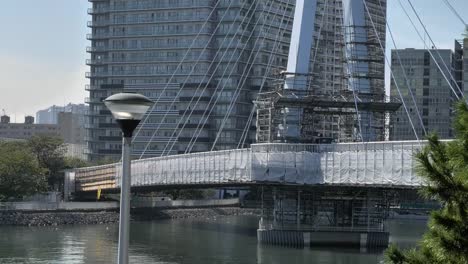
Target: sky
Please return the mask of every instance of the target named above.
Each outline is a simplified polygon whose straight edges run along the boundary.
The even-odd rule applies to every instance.
[[[63,105],[69,103],[83,103],[86,96],[85,86],[89,81],[85,76],[85,72],[89,70],[84,61],[89,57],[85,50],[90,44],[85,35],[91,31],[86,25],[87,21],[92,19],[87,14],[87,10],[90,6],[87,0],[16,0],[12,1],[2,0],[2,7],[0,11],[0,85],[0,112],[3,108],[7,114],[11,116],[12,121],[23,122],[25,115],[34,115],[37,111],[53,105]],[[453,49],[454,39],[460,39],[464,26],[445,5],[442,0],[411,0],[421,17],[437,47]],[[400,7],[399,0],[388,0],[388,22],[395,37],[398,48],[423,48],[424,46]],[[449,0],[462,16],[464,20],[468,22],[468,0]],[[393,47],[388,37],[387,54]],[[408,7],[407,0],[400,0]],[[407,8],[408,13],[413,12]]]

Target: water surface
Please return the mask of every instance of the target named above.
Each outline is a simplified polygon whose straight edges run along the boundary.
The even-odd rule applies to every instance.
[[[235,263],[248,264],[313,263],[322,264],[337,263],[341,264],[370,263],[378,263],[382,258],[382,252],[362,252],[358,249],[340,248],[321,248],[303,249],[285,248],[273,246],[262,246],[257,244],[256,233],[259,218],[243,216],[235,216],[209,219],[198,219],[170,220],[147,222],[135,222],[131,224],[130,263],[184,264]],[[110,225],[84,225],[49,227],[0,227],[0,263],[116,263],[117,250],[118,224]],[[390,240],[404,247],[413,246],[420,238],[425,229],[426,222],[419,220],[391,220],[388,225],[392,235]]]

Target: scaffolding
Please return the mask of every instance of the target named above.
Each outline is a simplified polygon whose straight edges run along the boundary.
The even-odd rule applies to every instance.
[[[389,215],[390,208],[395,207],[398,203],[398,193],[391,191],[342,188],[338,187],[334,188],[301,188],[271,187],[269,188],[262,188],[262,207],[263,229],[272,230],[328,231],[363,232],[384,232],[386,229],[384,224],[385,220]]]
[[[383,141],[388,138],[389,124],[388,119],[391,113],[396,111],[401,106],[401,102],[395,99],[391,99],[384,94],[378,93],[361,93],[355,94],[349,90],[333,93],[318,93],[311,90],[301,89],[301,86],[310,87],[311,75],[282,72],[276,83],[276,88],[272,91],[260,93],[255,103],[257,108],[257,143],[287,142],[308,143],[329,143],[333,141],[343,142],[360,140],[356,135],[356,122],[348,123],[357,116],[370,112],[375,120],[371,125],[376,132],[378,141]],[[340,138],[325,137],[317,126],[323,116],[339,117],[344,121],[345,125],[340,132]],[[300,123],[300,138],[289,137],[287,132],[289,124],[287,122],[290,109],[299,109],[301,114]],[[284,89],[285,79],[293,79],[295,89]]]

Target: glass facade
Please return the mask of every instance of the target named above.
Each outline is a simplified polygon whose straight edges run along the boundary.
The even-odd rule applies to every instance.
[[[437,62],[435,62],[428,50],[412,49],[405,49],[401,50],[392,50],[392,70],[396,80],[391,82],[391,97],[400,98],[397,88],[397,84],[402,94],[403,99],[407,106],[409,117],[402,106],[391,119],[391,125],[390,140],[415,140],[416,138],[408,118],[411,118],[419,139],[424,139],[424,128],[428,133],[436,131],[440,138],[447,139],[453,137],[452,121],[453,115],[453,103],[457,100],[446,78],[457,92],[460,95],[454,81],[450,76],[454,74],[455,59],[454,54],[451,50],[430,50]],[[398,51],[403,65],[403,70],[400,65],[397,54]],[[416,105],[413,101],[408,86],[409,85],[415,99]],[[408,79],[408,84],[405,78],[405,74]],[[418,109],[420,117],[418,115]]]

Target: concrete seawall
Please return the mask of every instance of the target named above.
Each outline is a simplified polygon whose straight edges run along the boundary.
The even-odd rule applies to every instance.
[[[94,211],[119,210],[119,202],[109,201],[111,202],[4,202],[0,203],[0,212],[3,211]],[[159,200],[148,198],[137,198],[132,200],[131,203],[132,208],[194,208],[217,207],[239,206],[239,198],[229,199],[189,200]]]
[[[2,202],[0,205],[0,211],[96,211],[115,210],[119,208],[119,202]]]
[[[60,202],[56,203],[52,202],[8,202],[6,203],[0,203],[0,225],[43,226],[50,226],[74,224],[99,224],[114,223],[118,222],[119,214],[119,202]],[[258,215],[257,210],[238,208],[239,203],[239,199],[209,200],[178,200],[174,201],[168,200],[164,201],[144,198],[145,199],[135,199],[132,206],[131,213],[132,220],[178,219],[183,218],[209,218],[221,216],[238,215]]]
[[[216,207],[222,207],[237,206],[241,203],[238,198],[230,199],[218,199],[196,200],[160,200],[149,198],[137,197],[139,198],[132,199],[131,204],[132,208],[193,208]]]

